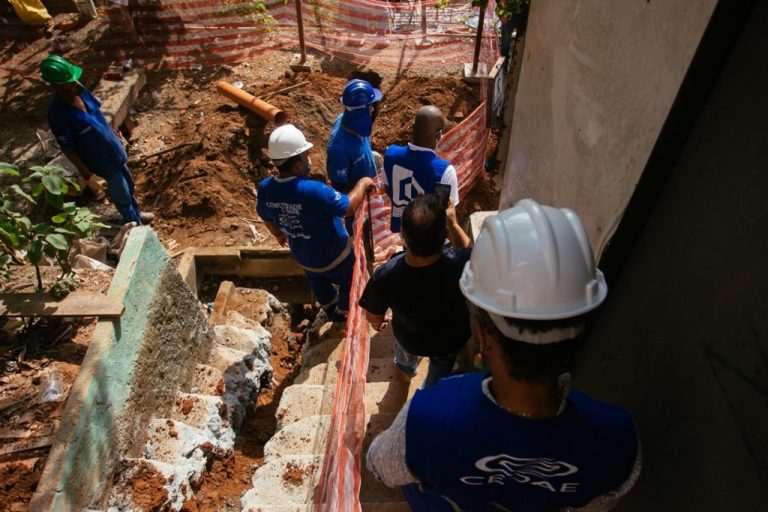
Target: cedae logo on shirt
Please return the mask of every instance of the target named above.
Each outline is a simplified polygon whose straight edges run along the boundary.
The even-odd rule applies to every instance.
[[[505,485],[509,482],[530,485],[543,488],[553,492],[568,493],[577,491],[578,482],[561,482],[560,478],[576,473],[579,469],[572,464],[548,458],[519,458],[504,454],[480,458],[474,466],[485,473],[481,475],[460,477],[460,481],[465,484],[474,486],[487,485]]]
[[[420,195],[424,194],[424,190],[415,179],[412,171],[399,165],[395,164],[393,167],[392,177],[392,190],[393,194],[392,201],[395,205],[400,206],[406,205],[414,198]]]

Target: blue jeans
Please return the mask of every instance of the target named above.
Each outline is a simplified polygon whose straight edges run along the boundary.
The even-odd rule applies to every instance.
[[[457,355],[455,352],[454,354],[439,356],[430,356],[428,371],[422,387],[427,388],[437,383],[440,379],[451,375],[452,371]],[[404,349],[396,339],[394,345],[394,363],[397,368],[409,375],[415,374],[417,367],[423,357],[411,354]]]
[[[123,222],[136,222],[137,225],[141,225],[139,214],[140,211],[134,193],[134,182],[129,170],[125,164],[119,170],[103,177],[107,184],[107,191],[108,195],[123,218]]]
[[[349,310],[349,298],[353,275],[353,270],[355,259],[354,251],[351,251],[349,255],[344,260],[331,270],[321,273],[317,273],[305,270],[311,288],[318,302],[330,317],[335,313],[344,314]],[[333,285],[339,286],[338,294]]]

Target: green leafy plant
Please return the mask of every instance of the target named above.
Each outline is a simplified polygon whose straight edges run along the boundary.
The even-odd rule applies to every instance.
[[[451,3],[452,0],[437,0],[435,5],[436,9],[444,9],[448,7]]]
[[[98,222],[98,217],[87,208],[79,207],[73,202],[65,202],[66,194],[71,190],[80,190],[79,184],[67,175],[63,168],[53,166],[31,167],[32,173],[17,183],[12,184],[9,188],[18,197],[22,198],[30,204],[32,217],[41,221],[36,223],[28,216],[17,209],[14,197],[4,192],[0,193],[0,240],[3,249],[0,255],[0,275],[8,277],[10,264],[15,260],[13,251],[23,251],[28,262],[35,266],[38,290],[43,291],[43,284],[39,267],[44,257],[54,258],[60,268],[60,274],[51,289],[53,293],[64,291],[68,293],[74,283],[72,270],[68,260],[73,240],[77,238],[93,238],[94,230],[107,226]],[[0,162],[0,176],[15,178],[21,176],[18,167]],[[28,185],[29,191],[22,188],[21,184]]]

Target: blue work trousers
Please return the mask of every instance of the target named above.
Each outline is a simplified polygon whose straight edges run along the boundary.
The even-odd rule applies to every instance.
[[[130,172],[124,163],[120,168],[112,172],[100,176],[107,182],[107,192],[109,197],[123,218],[123,222],[136,222],[137,225],[141,225],[139,214],[140,212],[134,193],[134,182]]]
[[[349,298],[353,275],[353,270],[355,259],[354,251],[350,251],[350,254],[340,263],[336,267],[326,272],[318,273],[305,270],[311,288],[317,300],[330,318],[334,313],[333,305],[335,304],[335,311],[341,314],[345,314],[349,309]],[[333,285],[338,285],[338,293],[336,290]]]

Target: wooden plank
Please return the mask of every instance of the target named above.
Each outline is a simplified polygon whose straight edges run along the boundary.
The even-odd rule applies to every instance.
[[[69,294],[64,299],[58,300],[45,293],[12,293],[0,294],[0,316],[13,317],[116,317],[122,314],[124,306],[103,294],[95,292],[77,291]]]
[[[0,456],[3,456],[25,451],[36,449],[45,448],[51,446],[55,436],[42,436],[3,445],[0,445]]]

